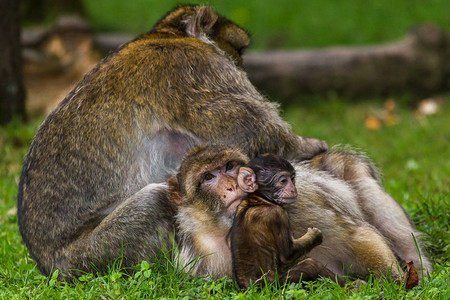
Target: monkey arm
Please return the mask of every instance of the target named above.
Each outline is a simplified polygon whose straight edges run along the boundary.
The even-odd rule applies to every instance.
[[[317,155],[324,153],[328,150],[328,145],[325,141],[313,138],[307,138],[299,136],[298,137],[298,138],[300,142],[300,148],[299,150],[305,153],[305,155],[310,152],[310,157],[307,158],[312,158],[316,156]]]
[[[118,206],[91,231],[84,232],[81,236],[70,244],[59,249],[52,266],[61,271],[59,277],[67,279],[82,274],[76,270],[91,271],[99,270],[104,271],[107,266],[118,257],[123,257],[122,265],[132,267],[144,259],[151,260],[158,255],[160,251],[169,251],[172,244],[171,237],[174,231],[174,217],[176,208],[168,198],[167,185],[163,184],[149,184],[123,202]]]
[[[284,243],[280,252],[280,258],[283,263],[286,264],[290,263],[295,260],[304,255],[308,252],[312,250],[315,246],[320,245],[322,241],[322,234],[320,230],[316,228],[309,228],[306,234],[299,238],[293,239],[292,232],[288,226],[286,231],[288,239],[284,238],[284,242],[280,240],[279,243]]]

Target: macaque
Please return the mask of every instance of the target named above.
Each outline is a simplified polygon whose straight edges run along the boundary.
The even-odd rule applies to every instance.
[[[349,270],[366,275],[369,269],[384,271],[392,262],[413,260],[415,266],[421,265],[410,232],[416,233],[403,210],[383,189],[371,172],[371,165],[357,156],[328,153],[326,142],[295,136],[279,115],[277,105],[268,101],[255,89],[240,66],[242,54],[251,41],[244,30],[209,7],[190,5],[177,7],[166,15],[147,33],[124,45],[107,57],[85,76],[45,120],[34,138],[24,162],[18,192],[18,223],[23,240],[42,275],[48,275],[59,269],[59,279],[67,280],[87,272],[105,271],[121,255],[123,267],[131,267],[143,260],[151,261],[163,249],[171,249],[174,230],[184,258],[197,258],[200,253],[218,253],[216,262],[208,256],[200,260],[207,262],[191,272],[216,277],[231,273],[231,255],[222,235],[231,227],[232,215],[228,208],[238,207],[233,200],[226,209],[213,195],[202,205],[193,198],[198,187],[184,181],[181,206],[169,199],[167,179],[176,173],[186,153],[198,144],[211,143],[245,150],[235,154],[240,157],[253,157],[262,153],[273,153],[292,161],[297,170],[298,199],[287,208],[295,239],[304,235],[310,226],[321,228],[325,241],[310,252],[312,256],[336,273]],[[387,255],[378,257],[371,263],[368,258],[382,251]],[[431,265],[423,254],[424,270],[431,270]],[[226,214],[209,214],[215,209],[225,210]],[[379,243],[381,248],[370,248]]]
[[[379,279],[390,274],[395,281],[400,281],[400,273],[397,268],[405,267],[407,262],[412,261],[418,269],[418,273],[426,275],[432,271],[432,266],[420,242],[420,233],[414,227],[404,209],[386,192],[382,186],[378,171],[375,167],[365,156],[348,150],[344,151],[333,149],[310,160],[294,164],[297,176],[297,188],[299,192],[298,200],[288,207],[292,228],[295,229],[294,236],[301,236],[309,226],[319,227],[322,231],[324,240],[320,246],[314,248],[308,255],[324,264],[332,271],[339,275],[354,274],[360,277],[368,275],[371,270]],[[413,237],[413,233],[418,242],[417,249]]]
[[[239,150],[223,146],[200,146],[191,150],[182,163],[178,174],[168,179],[170,199],[178,206],[176,217],[177,242],[180,246],[177,259],[181,267],[190,264],[186,269],[190,270],[191,275],[201,277],[208,276],[216,278],[231,275],[232,271],[231,253],[226,237],[231,227],[237,206],[247,194],[237,185],[237,178],[240,167],[246,164],[248,157]]]
[[[280,283],[287,281],[296,282],[303,280],[314,280],[320,277],[337,278],[340,284],[344,285],[345,281],[337,276],[318,262],[311,259],[300,262],[286,271],[283,270],[322,242],[322,232],[317,228],[308,228],[306,234],[295,240],[289,224],[288,214],[283,206],[295,202],[297,198],[297,190],[295,184],[295,169],[287,160],[272,154],[265,154],[252,159],[246,166],[239,169],[237,180],[239,187],[248,194],[238,207],[230,234],[233,269],[233,277],[236,283],[240,288],[245,289],[254,284],[275,281],[278,273]]]
[[[178,206],[176,218],[179,249],[178,262],[194,276],[210,276],[215,278],[232,274],[232,257],[226,241],[228,232],[232,227],[234,210],[239,206],[231,239],[236,238],[236,230],[241,231],[231,247],[237,256],[234,260],[235,274],[241,287],[249,286],[247,280],[258,280],[261,273],[253,272],[254,262],[262,263],[263,271],[277,269],[280,279],[289,281],[300,280],[314,280],[320,276],[334,279],[334,273],[340,276],[351,274],[361,278],[372,272],[379,279],[387,278],[398,282],[401,278],[401,272],[398,268],[408,261],[414,261],[414,265],[422,266],[411,234],[420,235],[407,220],[407,215],[395,201],[385,193],[375,176],[376,172],[372,164],[361,155],[346,152],[330,151],[307,161],[293,164],[295,171],[295,180],[297,195],[295,201],[287,197],[282,207],[272,204],[277,210],[272,214],[265,214],[259,218],[254,213],[260,209],[250,206],[255,196],[272,199],[270,189],[263,189],[238,206],[239,202],[247,197],[247,192],[239,187],[239,169],[249,161],[248,157],[237,149],[223,146],[204,145],[195,148],[188,154],[177,175],[169,180],[170,199]],[[288,272],[280,272],[273,260],[257,257],[260,252],[253,249],[252,245],[262,245],[261,252],[267,247],[274,247],[278,243],[262,241],[270,236],[268,226],[272,230],[278,229],[262,223],[273,219],[271,215],[282,216],[285,208],[289,219],[281,218],[278,228],[291,229],[292,234],[285,232],[284,246],[271,252],[275,256],[280,256],[282,266],[296,256],[290,252],[298,239],[302,240],[304,235],[309,239],[312,234],[310,228],[320,228],[323,238],[322,244],[313,247],[319,240],[311,239],[304,248],[310,258],[291,266]],[[419,243],[425,274],[433,269]],[[253,221],[257,229],[248,228],[245,221]],[[252,254],[239,252],[240,248],[250,250]],[[389,226],[397,235],[387,232]],[[337,276],[338,283],[342,285],[343,281]],[[370,202],[379,205],[372,208]],[[390,212],[381,206],[390,207]],[[377,215],[376,209],[383,213]],[[261,233],[253,232],[261,229]]]
[[[166,180],[176,172],[184,155],[194,146],[206,142],[241,147],[252,157],[259,153],[272,152],[297,161],[311,158],[327,149],[326,142],[299,137],[293,134],[288,125],[279,115],[277,105],[266,100],[250,82],[241,67],[241,55],[249,44],[250,40],[245,30],[218,14],[211,7],[189,5],[177,7],[166,15],[147,33],[124,45],[107,57],[85,76],[46,119],[38,130],[24,162],[18,193],[18,218],[20,231],[26,246],[41,272],[46,276],[58,269],[62,280],[88,272],[107,270],[117,256],[122,255],[124,267],[134,266],[144,259],[152,261],[152,257],[171,245],[176,207],[167,198]]]

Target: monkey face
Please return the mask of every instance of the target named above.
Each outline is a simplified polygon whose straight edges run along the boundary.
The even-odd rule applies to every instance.
[[[212,194],[219,198],[220,198],[220,204],[227,213],[234,214],[235,211],[240,202],[247,194],[238,187],[237,180],[239,169],[243,165],[236,161],[228,161],[223,165],[213,169],[208,170],[202,173],[200,181],[200,187],[202,191],[208,194]]]
[[[238,183],[241,189],[242,189],[248,193],[253,193],[267,200],[281,205],[291,203],[295,201],[297,197],[297,190],[295,184],[295,170],[288,161],[274,154],[265,154],[257,157],[252,160],[244,167],[240,168],[238,178]]]
[[[237,186],[237,177],[239,172],[239,168],[244,165],[248,160],[241,150],[223,146],[202,145],[192,149],[181,164],[179,173],[175,176],[171,177],[168,182],[171,199],[178,205],[188,206],[193,207],[203,212],[208,211],[209,215],[219,216],[232,217],[241,200],[248,194]]]
[[[297,197],[297,192],[295,184],[295,173],[284,171],[285,172],[280,172],[275,175],[273,180],[274,184],[274,190],[275,202],[282,204],[286,204],[291,203],[295,201]]]

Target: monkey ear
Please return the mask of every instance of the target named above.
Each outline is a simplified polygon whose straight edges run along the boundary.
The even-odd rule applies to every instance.
[[[176,176],[173,176],[168,179],[169,191],[169,195],[170,199],[176,203],[178,205],[182,205],[183,201],[182,200],[183,198],[180,192],[180,189],[178,180]]]
[[[204,6],[200,6],[197,10],[193,20],[189,22],[188,27],[188,32],[192,37],[201,38],[202,33],[210,34],[212,28],[215,24],[218,18],[218,16],[212,8]]]
[[[239,187],[245,192],[247,193],[251,193],[256,191],[258,187],[258,186],[256,182],[256,176],[252,169],[250,168],[245,167],[241,167],[239,170],[238,179],[237,179]]]

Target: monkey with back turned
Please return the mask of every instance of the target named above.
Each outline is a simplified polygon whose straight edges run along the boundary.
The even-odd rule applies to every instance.
[[[278,156],[271,154],[265,154],[252,159],[249,163],[239,169],[237,180],[239,187],[248,194],[238,207],[229,236],[233,267],[233,277],[237,285],[244,289],[249,287],[251,283],[256,284],[267,282],[274,282],[277,273],[280,283],[288,281],[293,282],[314,280],[321,277],[336,279],[341,286],[345,284],[344,280],[333,273],[320,263],[310,259],[303,260],[285,270],[283,269],[288,266],[322,242],[322,232],[317,228],[309,228],[305,235],[294,240],[289,223],[288,214],[283,206],[296,201],[297,193],[295,182],[295,169],[289,162]]]

